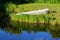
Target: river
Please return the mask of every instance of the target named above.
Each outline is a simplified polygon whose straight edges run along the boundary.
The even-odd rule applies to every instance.
[[[26,31],[21,30],[23,31],[19,34],[13,34],[15,33],[12,34],[6,31],[3,31],[1,28],[0,31],[0,40],[60,40],[60,38],[53,38],[51,34],[47,32],[43,31],[37,31],[39,32],[30,31],[29,33]]]

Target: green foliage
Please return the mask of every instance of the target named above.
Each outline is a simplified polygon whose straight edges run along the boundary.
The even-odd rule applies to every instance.
[[[0,0],[0,2],[5,2],[3,3],[11,2],[15,4],[20,4],[31,3],[35,2],[37,0]]]
[[[15,4],[20,4],[31,3],[37,2],[38,3],[60,3],[60,0],[0,0],[0,2],[4,1],[5,2],[11,2]]]
[[[34,20],[36,20],[36,17],[38,17],[39,21],[42,21],[43,22],[46,21],[47,22],[49,19],[51,23],[53,22],[55,23],[55,20],[53,20],[53,18],[57,18],[57,20],[59,19],[60,20],[59,18],[59,13],[60,13],[59,9],[60,10],[60,6],[59,6],[60,4],[44,4],[42,5],[42,4],[37,4],[35,3],[35,4],[23,4],[23,5],[17,5],[18,8],[17,9],[19,10],[19,12],[32,11],[32,10],[40,10],[40,9],[49,8],[50,9],[50,11],[56,10],[56,13],[50,13],[49,15],[48,14],[44,14],[44,15],[31,16],[31,15],[28,17],[26,15],[19,15],[18,17],[17,15],[11,15],[12,20],[18,20],[19,19],[20,21],[22,21],[26,19],[27,22],[29,17],[30,22],[34,21]],[[55,16],[53,16],[54,14]],[[56,5],[58,5],[56,6]],[[16,10],[17,11],[17,10]],[[18,13],[18,12],[17,12]],[[33,19],[34,18],[34,19]]]
[[[38,0],[35,2],[40,3],[54,3],[52,4],[56,3],[60,3],[60,0]]]
[[[12,3],[7,3],[6,5],[6,9],[7,13],[16,13],[16,5]]]

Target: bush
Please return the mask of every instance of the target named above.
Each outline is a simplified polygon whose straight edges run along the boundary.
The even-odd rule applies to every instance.
[[[40,3],[60,3],[60,0],[38,0],[35,2]]]
[[[7,3],[6,8],[7,13],[15,13],[16,11],[16,5],[12,3]]]

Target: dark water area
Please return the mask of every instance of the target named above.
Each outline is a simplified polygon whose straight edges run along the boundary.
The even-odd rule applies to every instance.
[[[60,40],[60,38],[53,38],[51,34],[49,32],[41,31],[37,32],[31,31],[29,33],[26,31],[21,31],[21,33],[19,34],[13,34],[15,33],[12,34],[8,32],[4,31],[1,29],[0,30],[0,40]]]

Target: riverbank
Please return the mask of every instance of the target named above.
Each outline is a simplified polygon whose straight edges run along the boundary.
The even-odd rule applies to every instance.
[[[56,36],[60,36],[60,32],[59,34],[60,28],[60,4],[42,4],[38,3],[40,4],[29,4],[17,5],[17,7],[15,9],[13,6],[12,10],[13,8],[14,10],[11,11],[11,9],[8,10],[6,10],[12,14],[9,14],[9,15],[11,19],[10,20],[10,24],[12,24],[11,26],[13,27],[10,27],[10,25],[9,26],[6,30],[10,31],[10,33],[13,29],[14,33],[15,31],[18,33],[21,31],[19,30],[23,30],[32,31],[30,30],[37,31],[45,31],[52,32],[52,33],[56,38]],[[49,8],[51,12],[52,11],[56,11],[56,13],[45,14],[33,16],[34,15],[18,15],[17,17],[16,13],[21,12],[26,12],[36,10],[44,9],[45,8]],[[10,6],[6,8],[11,8]],[[12,29],[12,30],[8,30],[11,29]],[[16,29],[17,29],[18,30],[16,30]]]
[[[34,15],[15,15],[14,13],[10,15],[12,21],[13,20],[14,20],[22,22],[24,21],[29,22],[34,22],[38,21],[43,23],[44,22],[48,22],[48,21],[53,24],[57,23],[56,22],[60,24],[59,21],[60,23],[60,15],[59,17],[60,13],[60,10],[59,12],[60,8],[59,9],[60,5],[59,7],[60,4],[45,4],[35,3],[31,3],[33,4],[29,4],[17,5],[18,8],[14,10],[16,10],[18,12],[19,9],[19,12],[26,12],[36,10],[44,9],[45,8],[49,8],[51,12],[52,11],[56,11],[56,13],[45,14],[33,16]]]

